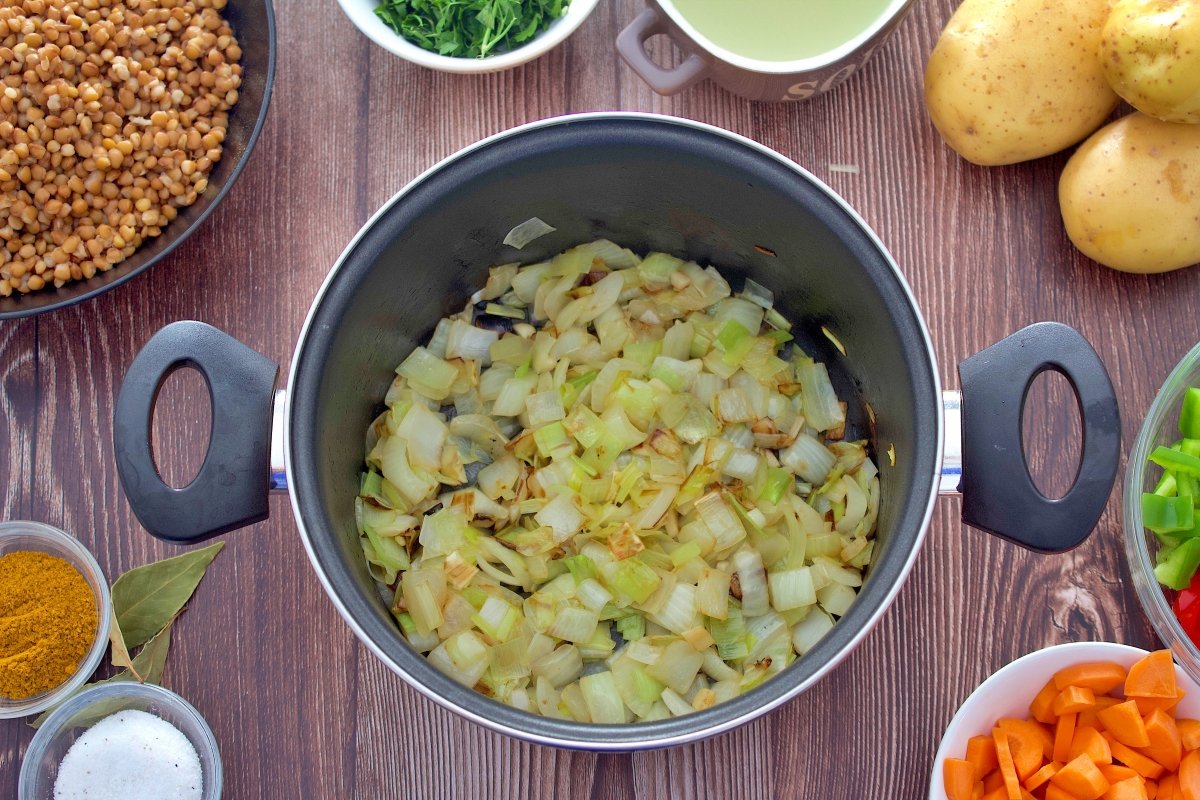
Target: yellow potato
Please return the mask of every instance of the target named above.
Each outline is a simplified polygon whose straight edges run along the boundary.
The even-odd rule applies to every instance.
[[[1109,0],[965,0],[948,22],[929,59],[925,75],[925,99],[932,121],[949,145],[968,160],[981,165],[1010,164],[1052,154],[1082,140],[1105,120],[1119,101],[1104,76],[1099,57],[1100,31],[1108,14]]]
[[[1108,80],[1118,94],[1143,113],[1170,122],[1200,123],[1200,0],[1118,0],[1102,30],[1101,43],[1102,63]]]
[[[1066,165],[1059,184],[1059,201],[1065,227],[1073,243],[1087,256],[1113,269],[1139,273],[1165,272],[1200,262],[1200,126],[1168,123],[1135,112],[1105,127],[1082,144]]]

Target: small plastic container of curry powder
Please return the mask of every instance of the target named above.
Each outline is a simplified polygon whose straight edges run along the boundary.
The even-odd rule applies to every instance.
[[[107,647],[111,616],[111,600],[107,581],[93,555],[72,536],[50,525],[29,521],[0,522],[0,718],[22,717],[39,713],[69,697],[95,672]]]

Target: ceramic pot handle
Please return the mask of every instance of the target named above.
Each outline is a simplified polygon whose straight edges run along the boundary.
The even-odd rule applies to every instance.
[[[657,9],[649,8],[632,21],[617,37],[616,48],[623,59],[654,91],[662,95],[673,95],[703,78],[708,70],[708,63],[704,58],[694,52],[685,44],[672,37],[663,16]],[[645,50],[645,42],[650,38],[659,34],[668,36],[678,49],[689,54],[683,62],[672,68],[666,69],[656,64]]]
[[[1045,322],[1026,327],[959,364],[962,399],[962,519],[968,524],[1036,551],[1059,552],[1075,547],[1087,538],[1104,510],[1113,485],[1118,464],[1121,432],[1116,396],[1104,365],[1087,341],[1072,328],[1059,323]],[[1067,378],[1075,394],[1081,418],[1082,444],[1078,474],[1070,490],[1060,500],[1047,499],[1035,486],[1026,462],[1022,436],[1022,415],[1027,392],[1034,379],[1045,370],[1055,370]]]
[[[182,321],[168,325],[154,335],[134,359],[120,388],[114,415],[114,439],[117,467],[122,487],[137,518],[153,536],[180,544],[194,543],[267,518],[273,393],[278,365],[223,332],[198,321]],[[154,464],[151,445],[151,428],[157,396],[165,379],[175,370],[186,365],[198,369],[208,385],[212,410],[212,436],[202,465],[193,481],[180,490],[166,485]]]

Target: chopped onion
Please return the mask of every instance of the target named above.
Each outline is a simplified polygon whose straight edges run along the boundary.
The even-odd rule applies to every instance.
[[[577,678],[583,667],[583,661],[578,648],[570,644],[563,644],[549,654],[533,659],[531,666],[531,671],[534,676],[543,679],[555,688],[560,688]]]
[[[765,310],[772,309],[774,302],[774,298],[772,292],[751,279],[746,278],[742,295],[746,299],[758,305]]]
[[[521,710],[561,719],[610,723],[663,719],[708,708],[767,681],[809,650],[852,604],[874,550],[880,479],[865,442],[843,441],[847,407],[837,399],[827,369],[797,348],[770,291],[749,279],[737,297],[716,269],[661,253],[639,256],[605,239],[577,246],[537,265],[498,265],[464,310],[439,322],[429,343],[404,359],[366,436],[366,466],[354,506],[361,549],[371,575],[388,586],[404,639],[452,678]],[[503,334],[471,325],[479,309],[516,322]],[[523,230],[532,234],[545,224],[532,219]]]
[[[831,383],[825,365],[818,362],[810,362],[796,366],[797,375],[802,387],[802,393],[806,422],[818,431],[827,431],[838,427],[845,422],[845,414],[838,400]]]
[[[768,582],[771,604],[776,610],[781,612],[812,605],[817,602],[817,595],[814,587],[812,575],[808,567],[801,567],[780,572],[768,573]]]
[[[673,690],[668,688],[664,690],[662,697],[665,704],[672,714],[676,716],[682,716],[693,712],[694,710],[688,702]]]
[[[757,334],[763,324],[764,308],[748,300],[737,296],[725,299],[718,303],[715,312],[715,319],[720,324],[730,321],[735,321],[740,324],[742,329],[752,335]]]
[[[527,396],[525,400],[526,412],[530,427],[540,427],[550,422],[565,419],[565,414],[560,393],[552,389],[544,392],[540,392]]]
[[[557,229],[537,217],[533,217],[513,227],[505,237],[503,243],[518,249],[522,249],[538,238],[552,232]]]
[[[499,417],[516,416],[525,410],[525,402],[536,386],[538,377],[533,372],[520,377],[515,376],[507,380],[501,389],[493,405],[491,414]]]
[[[637,266],[641,260],[633,251],[621,247],[608,239],[598,239],[586,244],[580,245],[574,249],[582,254],[601,261],[611,269],[625,269]]]
[[[727,619],[729,606],[729,591],[732,577],[730,573],[714,568],[705,568],[698,584],[696,599],[698,610],[708,617],[719,620]]]
[[[433,400],[441,400],[448,396],[451,387],[458,376],[458,369],[423,347],[417,347],[396,370],[398,374],[407,379],[414,390]]]
[[[586,642],[591,638],[595,631],[598,621],[597,613],[582,609],[568,606],[558,610],[553,622],[546,632],[550,636],[574,643]]]
[[[625,707],[610,670],[584,676],[580,681],[580,686],[592,721],[598,723],[621,723],[627,721]]]
[[[703,656],[682,640],[675,640],[666,646],[661,657],[657,662],[646,667],[646,672],[652,677],[664,684],[671,690],[681,694],[686,693],[699,671],[703,663]]]
[[[832,582],[817,592],[817,599],[823,609],[830,614],[836,616],[844,615],[856,596],[854,589],[842,583]]]
[[[804,655],[827,633],[833,628],[833,620],[824,612],[818,609],[811,612],[792,628],[792,639],[794,648],[798,654]]]
[[[657,528],[662,517],[669,508],[679,491],[677,487],[668,486],[660,490],[653,500],[635,519],[635,527],[640,530],[649,530]]]
[[[810,483],[815,484],[823,483],[836,461],[836,457],[815,438],[806,434],[799,434],[792,445],[779,453],[779,460],[783,466]]]
[[[767,579],[761,556],[755,550],[743,549],[734,554],[733,563],[741,591],[743,613],[747,616],[758,616],[765,613],[769,606],[769,599]]]
[[[624,279],[620,273],[613,272],[592,287],[592,292],[570,302],[557,314],[552,317],[557,328],[561,331],[566,331],[577,325],[585,325],[593,321],[616,303],[624,286]]]
[[[414,467],[430,471],[438,470],[442,462],[442,451],[450,431],[441,417],[420,404],[414,404],[397,427],[394,436],[407,442],[407,450],[409,461]]]
[[[488,669],[490,650],[471,631],[464,631],[448,639],[431,651],[427,657],[439,669],[464,686],[473,687]],[[470,655],[477,652],[482,656],[472,661]],[[452,646],[458,655],[457,659],[450,655]],[[475,647],[473,642],[478,642],[480,647]]]
[[[696,626],[699,621],[696,605],[696,588],[691,585],[680,583],[675,586],[664,607],[657,613],[650,616],[651,621],[674,633],[680,634]]]
[[[521,478],[522,471],[519,462],[509,454],[503,452],[496,461],[480,470],[477,476],[477,484],[480,490],[488,497],[493,500],[511,500],[515,495],[517,485]]]
[[[470,359],[478,361],[481,365],[486,366],[490,361],[490,350],[493,344],[499,340],[499,332],[475,327],[460,320],[455,320],[451,325],[445,347],[445,359]]]
[[[556,496],[544,507],[534,515],[534,519],[541,525],[552,528],[556,541],[563,541],[578,532],[587,520],[575,505],[570,494],[564,493]]]
[[[593,612],[598,612],[613,599],[613,595],[607,590],[595,579],[589,578],[579,583],[576,593],[584,607]]]

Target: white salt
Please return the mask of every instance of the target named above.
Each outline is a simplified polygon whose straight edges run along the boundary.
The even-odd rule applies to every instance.
[[[127,709],[105,718],[81,735],[71,746],[60,764],[54,788],[54,800],[199,800],[202,795],[202,766],[196,750],[186,736],[170,723],[150,713]]]

